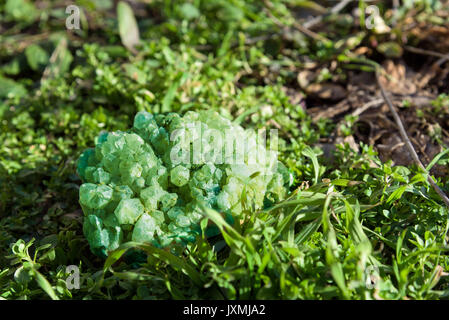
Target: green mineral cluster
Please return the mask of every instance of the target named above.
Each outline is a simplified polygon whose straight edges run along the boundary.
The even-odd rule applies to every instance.
[[[85,215],[83,229],[93,252],[104,257],[122,243],[128,241],[148,242],[159,248],[178,244],[182,246],[194,240],[200,232],[199,222],[202,218],[202,205],[215,209],[231,220],[238,217],[246,209],[257,210],[283,198],[291,178],[286,168],[277,161],[277,155],[259,142],[259,135],[236,124],[212,111],[189,112],[182,116],[174,113],[153,115],[147,112],[140,112],[135,116],[133,128],[126,132],[101,133],[97,139],[95,148],[85,150],[78,160],[77,171],[83,182],[80,188],[80,203]]]

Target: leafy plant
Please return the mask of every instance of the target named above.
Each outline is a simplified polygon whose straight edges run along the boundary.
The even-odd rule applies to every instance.
[[[419,37],[407,34],[410,14],[427,26],[444,25],[444,8],[434,1],[404,1],[403,6],[392,11],[386,2],[381,9],[382,21],[393,29],[384,35],[366,29],[363,9],[358,17],[352,14],[357,4],[333,13],[311,1],[270,1],[270,8],[265,1],[223,0],[122,2],[115,9],[113,1],[88,0],[77,3],[81,10],[81,30],[65,31],[64,1],[45,1],[47,8],[25,0],[0,0],[0,285],[0,298],[5,299],[446,299],[449,295],[447,273],[449,266],[447,250],[448,211],[428,183],[426,175],[416,167],[393,166],[392,161],[381,161],[373,145],[359,143],[359,153],[345,143],[323,150],[336,135],[352,136],[355,118],[348,116],[340,123],[329,118],[314,119],[310,114],[311,108],[326,106],[327,102],[316,100],[298,88],[297,75],[303,69],[316,73],[318,82],[346,82],[350,73],[371,72],[385,58],[380,52],[397,57],[405,39],[418,44]],[[81,179],[76,173],[76,161],[85,149],[93,146],[101,132],[123,132],[132,127],[135,114],[141,111],[157,114],[198,112],[215,111],[244,129],[278,129],[279,159],[293,174],[285,199],[277,199],[257,208],[243,201],[240,216],[233,222],[224,220],[218,207],[198,205],[199,230],[193,240],[174,253],[155,247],[146,242],[124,241],[103,260],[92,253],[82,231],[84,217],[79,201]],[[445,149],[428,162],[428,170],[436,165],[447,166],[447,149],[442,138],[448,97],[442,93],[430,108],[418,110],[424,119],[429,113],[437,120],[441,130],[434,126],[432,138]],[[323,20],[304,33],[297,22],[304,8],[315,10]],[[67,289],[67,265],[79,267],[80,289]],[[210,238],[206,231],[211,223],[218,227],[218,234]],[[448,193],[447,176],[436,181]]]

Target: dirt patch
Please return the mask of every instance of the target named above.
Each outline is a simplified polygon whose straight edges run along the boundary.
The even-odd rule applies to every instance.
[[[321,118],[330,118],[338,124],[330,140],[324,142],[333,144],[347,142],[354,146],[361,142],[374,146],[382,161],[391,160],[397,165],[410,166],[413,161],[401,139],[397,126],[384,100],[383,100],[374,75],[366,72],[351,72],[345,89],[347,93],[344,98],[337,102],[329,101],[325,102],[321,101],[320,105],[307,108],[307,111],[315,121]],[[441,78],[443,67],[432,65],[433,69],[425,64],[419,72],[414,70],[402,59],[396,60],[385,60],[382,65],[388,75],[379,79],[387,90],[395,107],[420,158],[424,165],[429,164],[434,157],[443,150],[443,146],[449,146],[449,106],[439,106],[433,103],[443,89],[437,85],[447,80]],[[349,137],[343,135],[339,128],[346,115],[352,115],[358,117],[353,126],[353,134]],[[433,174],[440,176],[447,175],[447,168],[443,166],[435,166],[432,170]],[[312,100],[307,100],[309,107]]]

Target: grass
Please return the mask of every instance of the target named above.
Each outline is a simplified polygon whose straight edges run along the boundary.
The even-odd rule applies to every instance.
[[[374,34],[356,21],[348,24],[349,14],[325,16],[329,28],[319,32],[327,41],[313,39],[290,27],[309,1],[273,1],[269,14],[263,1],[155,1],[133,7],[142,40],[137,44],[120,36],[120,24],[133,22],[119,22],[112,1],[88,0],[75,2],[84,8],[80,30],[65,31],[64,1],[0,0],[0,220],[0,298],[8,299],[445,299],[449,294],[446,272],[449,266],[447,238],[448,210],[427,182],[426,175],[415,167],[394,166],[391,161],[381,162],[373,147],[362,143],[358,153],[347,144],[337,145],[332,157],[325,156],[317,143],[330,137],[338,125],[327,119],[313,121],[302,104],[293,103],[286,88],[297,89],[297,72],[312,61],[324,66],[337,65],[319,74],[322,79],[346,79],[349,67],[364,73],[367,69],[351,60],[357,46],[369,46],[375,36],[379,42],[386,41],[385,36]],[[296,177],[288,199],[261,212],[246,211],[241,223],[230,226],[214,210],[204,209],[203,230],[210,219],[219,227],[222,234],[209,240],[203,235],[178,255],[143,244],[129,243],[114,251],[105,262],[92,254],[82,233],[82,213],[78,201],[79,178],[75,172],[75,162],[83,150],[94,145],[95,137],[102,131],[127,130],[136,111],[181,112],[201,109],[215,109],[225,116],[240,121],[245,128],[279,127],[281,159]],[[412,10],[418,10],[421,19],[429,18],[437,9],[433,1],[416,1],[413,7],[403,6],[398,13],[399,20]],[[79,266],[81,280],[79,289],[67,289],[68,265]],[[126,254],[136,249],[144,250],[149,257],[136,265],[127,263]],[[449,96],[442,94],[433,104],[437,114],[448,106]],[[346,137],[351,134],[355,119],[347,117],[341,129]],[[448,194],[448,180],[445,176],[437,181]],[[447,166],[447,152],[435,161]],[[377,53],[363,59],[382,60]],[[274,16],[287,28],[281,28],[270,15]]]

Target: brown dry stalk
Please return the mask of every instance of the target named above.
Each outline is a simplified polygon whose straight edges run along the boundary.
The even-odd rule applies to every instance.
[[[328,14],[336,14],[346,7],[352,0],[343,0],[335,5],[335,6],[331,8]],[[322,15],[314,18],[309,21],[305,22],[303,25],[304,28],[309,29],[322,21],[324,17],[324,15]]]
[[[327,38],[316,33],[296,22],[293,22],[292,26],[305,35],[315,40],[324,41],[328,41],[328,39]],[[265,6],[264,11],[277,26],[281,28],[281,29],[286,27],[281,21],[272,14],[270,10],[272,10],[273,6],[269,1],[265,0],[264,2]]]
[[[434,51],[417,48],[410,46],[404,46],[404,47],[406,50],[417,54],[426,55],[442,58],[447,59],[445,60],[449,59],[449,54],[445,54]]]
[[[427,175],[427,179],[430,184],[446,205],[449,209],[449,200],[445,193],[442,191],[430,174],[426,169],[420,160],[411,142],[400,118],[391,101],[387,95],[386,91],[380,80],[380,74],[383,69],[378,68],[376,71],[376,79],[382,95],[390,110],[397,125],[399,129],[400,134],[405,145],[414,161]]]
[[[438,52],[427,50],[422,49],[409,46],[405,46],[404,48],[408,51],[418,54],[427,55],[441,58],[432,66],[440,66],[444,63],[449,60],[449,54],[443,54]]]

